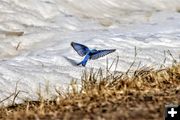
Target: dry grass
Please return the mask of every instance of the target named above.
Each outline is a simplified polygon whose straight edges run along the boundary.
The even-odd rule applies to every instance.
[[[4,32],[6,36],[21,36],[25,33],[24,32],[20,32],[10,31],[6,31]]]
[[[128,75],[128,72],[124,73],[111,73],[107,71],[107,73],[105,77],[102,76],[102,70],[96,71],[91,70],[90,73],[86,72],[82,78],[82,87],[78,91],[76,81],[73,81],[70,87],[72,91],[64,95],[61,95],[60,91],[57,91],[59,94],[55,100],[48,101],[42,99],[38,101],[32,101],[17,105],[14,105],[0,109],[0,119],[28,120],[40,119],[44,120],[57,119],[72,119],[76,120],[81,119],[103,119],[111,120],[109,119],[117,120],[115,119],[122,120],[126,119],[131,120],[159,120],[163,118],[164,108],[165,104],[180,104],[180,64],[176,63],[172,67],[156,70],[149,68],[142,68],[135,71],[134,74]]]

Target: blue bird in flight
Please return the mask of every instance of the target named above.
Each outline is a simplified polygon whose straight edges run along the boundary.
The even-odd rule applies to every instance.
[[[90,59],[94,60],[104,56],[115,51],[117,49],[111,49],[105,50],[107,49],[103,50],[98,50],[94,49],[90,50],[87,46],[77,43],[73,42],[71,42],[71,45],[74,49],[80,56],[84,57],[84,58],[81,62],[76,65],[78,65],[82,64],[82,66],[85,66],[88,60]]]

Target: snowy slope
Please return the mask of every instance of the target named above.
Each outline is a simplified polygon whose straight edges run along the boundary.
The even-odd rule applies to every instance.
[[[85,44],[91,48],[102,49],[109,49],[113,48],[117,49],[116,52],[100,59],[93,61],[89,61],[86,67],[87,68],[106,68],[106,59],[108,59],[110,63],[119,55],[119,64],[117,70],[122,71],[126,71],[129,66],[132,62],[134,58],[134,48],[137,47],[137,55],[136,66],[141,60],[141,66],[146,65],[150,65],[158,68],[163,62],[166,56],[166,64],[169,65],[173,59],[167,53],[165,57],[164,51],[170,50],[174,57],[179,60],[180,54],[180,12],[180,0],[125,0],[42,0],[1,0],[0,3],[0,101],[2,100],[14,92],[17,81],[18,83],[18,90],[22,90],[19,95],[17,102],[27,99],[37,99],[37,94],[40,88],[44,97],[51,97],[55,94],[54,89],[57,88],[62,90],[66,90],[68,85],[72,79],[80,79],[83,71],[85,67],[75,66],[73,62],[79,62],[83,59],[71,48],[70,43],[73,41]],[[6,104],[11,102],[12,98],[4,102]],[[48,92],[46,86],[50,86]]]

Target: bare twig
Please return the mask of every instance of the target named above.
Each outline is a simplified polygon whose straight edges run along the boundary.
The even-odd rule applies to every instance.
[[[17,93],[18,85],[19,81],[17,81],[16,84],[15,88],[14,97],[12,103],[13,107],[15,104],[15,100],[19,93],[20,93],[20,89]]]
[[[166,51],[164,51],[164,58],[163,62],[160,67],[161,69],[164,65],[165,68],[166,58],[167,60],[166,55]]]
[[[13,93],[11,94],[7,97],[0,101],[0,103],[5,102],[3,101],[7,100],[15,94],[16,93]]]
[[[134,73],[134,76],[136,76],[138,71],[139,71],[140,65],[141,65],[141,61],[140,61],[137,68],[136,69]]]
[[[137,49],[135,45],[135,50],[134,59],[132,63],[128,69],[125,74],[127,75],[129,72],[131,68],[134,64],[136,60],[137,53]]]
[[[169,49],[168,51],[167,51],[173,60],[174,63],[177,63],[176,59],[174,57],[170,51]]]
[[[114,71],[116,71],[119,61],[119,56],[117,56],[117,59]]]
[[[20,90],[16,93],[14,93],[14,97],[12,102],[12,106],[16,105],[15,104],[15,100],[21,91]]]
[[[114,63],[116,59],[117,58],[115,58],[108,69],[109,70],[110,70]]]
[[[16,50],[18,50],[20,46],[21,42],[19,42],[16,47]]]
[[[16,84],[14,93],[13,93],[4,99],[0,101],[0,103],[4,102],[4,101],[9,99],[10,97],[15,96],[13,97],[12,106],[16,105],[15,104],[15,100],[18,96],[20,92],[25,92],[23,91],[18,90],[17,92],[18,86],[17,86],[19,82],[18,80],[16,83]]]
[[[55,87],[55,90],[58,95],[58,96],[62,96],[62,92]]]

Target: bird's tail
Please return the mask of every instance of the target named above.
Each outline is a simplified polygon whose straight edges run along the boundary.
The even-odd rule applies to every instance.
[[[82,60],[81,62],[76,65],[78,65],[82,64],[83,67],[84,65],[84,68],[87,62],[90,57],[89,55],[86,55],[84,59],[83,58],[83,62]]]
[[[78,66],[83,63],[81,62],[76,65]]]
[[[82,61],[76,65],[80,65],[83,64],[81,65],[85,67],[85,66],[88,60],[84,60]]]
[[[84,68],[87,62],[87,60],[82,62],[82,66],[84,66]]]

